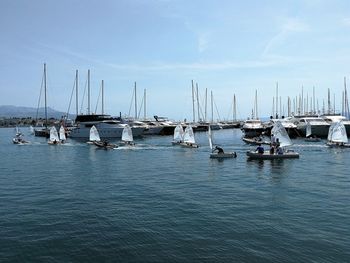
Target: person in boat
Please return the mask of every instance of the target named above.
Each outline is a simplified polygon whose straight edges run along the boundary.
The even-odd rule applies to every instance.
[[[270,149],[270,154],[272,154],[273,155],[275,151],[275,147],[271,142]]]
[[[213,152],[217,152],[219,154],[224,154],[224,150],[220,147],[219,146],[215,146],[214,150],[213,151]]]
[[[106,146],[104,147],[108,146],[108,141],[105,140],[103,143],[103,146]]]
[[[276,150],[279,146],[280,148],[280,143],[279,138],[276,138],[275,144]]]
[[[264,149],[262,145],[259,143],[257,148],[256,149],[257,152],[261,154],[265,153],[264,152]]]
[[[272,135],[271,133],[271,145],[275,146],[276,142],[276,138],[273,133]]]
[[[278,146],[276,149],[276,153],[279,155],[283,154],[283,150],[282,147]]]
[[[53,144],[57,144],[57,140],[55,139],[53,142]]]

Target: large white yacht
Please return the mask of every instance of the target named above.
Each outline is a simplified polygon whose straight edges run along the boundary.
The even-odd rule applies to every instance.
[[[262,121],[259,119],[249,119],[243,122],[242,131],[244,132],[244,136],[247,137],[254,137],[259,136],[264,132],[265,128],[263,125]]]
[[[330,125],[330,124],[323,119],[323,118],[316,116],[309,116],[305,115],[307,116],[296,116],[292,119],[297,126],[298,131],[303,138],[306,134],[306,129],[307,123],[310,123],[312,130],[312,134],[318,137],[327,138]]]
[[[76,127],[70,131],[69,136],[73,138],[89,138],[90,128],[94,125],[98,131],[101,138],[121,138],[123,129],[126,124],[122,124],[118,119],[113,118],[109,115],[99,114],[90,114],[86,115],[78,115],[75,119]],[[142,135],[146,127],[141,127],[132,127],[132,131],[134,138]]]

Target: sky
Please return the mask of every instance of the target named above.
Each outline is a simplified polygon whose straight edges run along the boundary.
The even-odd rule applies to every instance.
[[[79,111],[87,113],[86,85],[88,68],[91,72],[91,111],[101,112],[101,100],[99,96],[102,79],[104,83],[104,112],[113,115],[135,115],[133,100],[134,85],[136,81],[138,114],[143,117],[143,96],[146,89],[146,115],[150,117],[154,115],[165,116],[175,120],[192,120],[192,79],[198,86],[201,117],[207,112],[207,118],[211,119],[210,94],[213,93],[214,119],[232,119],[232,103],[235,94],[237,105],[237,118],[244,119],[251,115],[257,90],[258,116],[269,116],[272,112],[272,104],[278,82],[278,92],[285,106],[288,96],[295,99],[303,91],[304,97],[311,97],[314,88],[320,109],[330,88],[333,107],[340,111],[345,76],[349,80],[350,50],[350,1],[297,0],[272,1],[249,0],[243,1],[221,0],[78,0],[1,0],[0,5],[0,105],[9,105],[37,107],[40,93],[43,73],[43,63],[47,64],[47,79],[48,105],[57,110],[75,112],[75,97],[70,105],[70,100],[75,78],[75,71],[79,70]],[[207,90],[207,109],[205,111],[205,96]]]

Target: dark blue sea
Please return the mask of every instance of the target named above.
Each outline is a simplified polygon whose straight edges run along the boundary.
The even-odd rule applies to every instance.
[[[240,129],[213,131],[215,144],[220,144],[227,151],[237,151],[237,159],[214,160],[209,158],[210,152],[206,133],[195,133],[196,138],[201,147],[197,149],[178,148],[171,145],[172,136],[154,136],[137,139],[135,149],[101,150],[82,142],[70,140],[66,145],[49,146],[43,138],[30,136],[26,128],[22,128],[26,139],[32,142],[28,145],[14,145],[11,141],[15,131],[11,129],[0,129],[0,262],[318,262],[350,262],[350,149],[333,149],[325,146],[325,141],[318,143],[307,143],[300,139],[294,140],[292,148],[300,153],[300,159],[256,161],[248,160],[244,153],[252,147],[242,142]]]

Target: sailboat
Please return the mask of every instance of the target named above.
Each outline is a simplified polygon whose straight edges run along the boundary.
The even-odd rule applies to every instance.
[[[192,148],[198,148],[199,146],[200,145],[196,144],[194,135],[193,130],[191,125],[189,123],[186,128],[184,134],[184,140],[179,144],[183,147]]]
[[[181,124],[179,124],[175,127],[174,132],[174,134],[172,144],[174,145],[178,145],[183,142],[184,132],[183,128]]]
[[[123,130],[122,135],[121,141],[122,139],[123,144],[128,145],[134,145],[133,138],[132,130],[130,126],[128,125],[126,125]]]
[[[293,144],[292,143],[290,139],[286,130],[280,121],[277,121],[273,127],[271,132],[279,143],[279,146],[276,153],[270,153],[270,151],[265,151],[262,153],[257,153],[259,152],[253,150],[249,151],[246,152],[246,154],[249,158],[254,159],[278,159],[295,158],[299,158],[299,153],[287,149],[285,148]]]
[[[94,144],[95,141],[99,142],[101,141],[98,130],[97,130],[95,126],[94,125],[90,128],[89,141],[86,143],[90,144]]]
[[[211,151],[210,158],[222,159],[220,158],[230,158],[237,157],[237,156],[236,152],[224,152],[222,149],[222,148],[215,146],[217,147],[213,147],[213,139],[210,125],[208,125],[208,134],[209,146],[212,152]]]
[[[13,141],[14,144],[26,144],[30,142],[24,140],[23,138],[23,134],[22,134],[17,126],[16,127],[16,132],[15,136],[12,141]]]
[[[60,129],[59,130],[59,135],[60,141],[61,143],[65,143],[66,141],[65,128],[61,125]]]
[[[310,123],[310,122],[307,121],[306,126],[306,136],[305,141],[308,142],[317,142],[321,141],[321,139],[312,134],[312,127]]]
[[[327,145],[331,147],[350,147],[350,144],[348,144],[348,140],[346,130],[344,124],[340,121],[341,122],[332,123],[329,129],[329,131],[327,141]]]
[[[52,145],[56,145],[60,143],[60,140],[56,129],[53,125],[50,129],[50,135],[49,139],[48,144]]]

